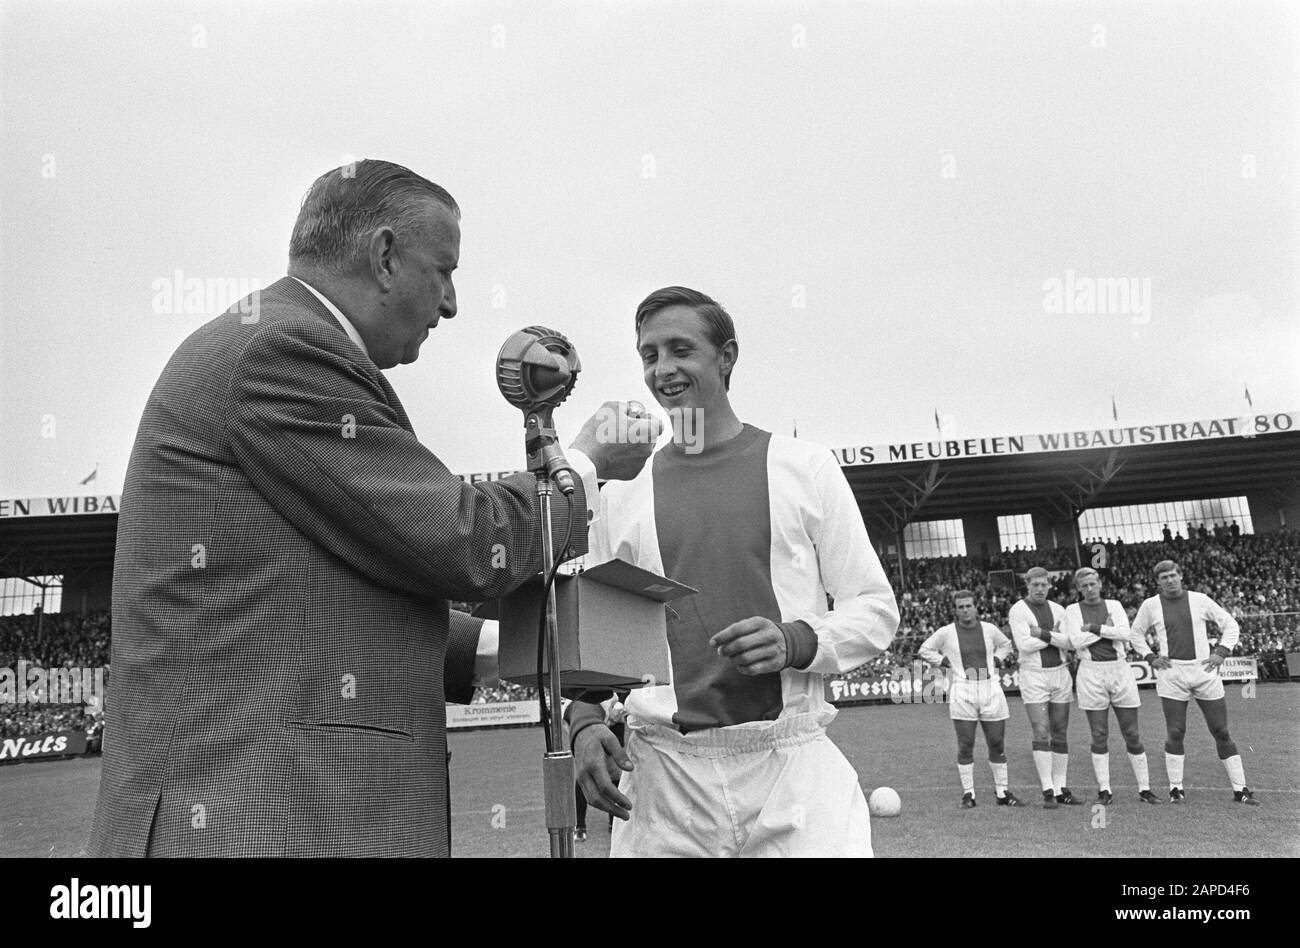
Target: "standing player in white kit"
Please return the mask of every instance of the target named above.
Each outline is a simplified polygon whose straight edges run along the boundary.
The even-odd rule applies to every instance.
[[[1181,572],[1175,561],[1163,560],[1153,568],[1161,593],[1144,601],[1134,621],[1134,631],[1145,636],[1146,630],[1155,628],[1161,653],[1151,666],[1157,671],[1156,688],[1161,699],[1167,726],[1166,761],[1171,803],[1183,803],[1184,740],[1188,702],[1194,697],[1199,704],[1231,784],[1235,802],[1258,806],[1253,792],[1245,785],[1244,766],[1228,730],[1225,692],[1218,670],[1237,642],[1240,633],[1238,622],[1208,595],[1183,589]],[[1211,650],[1206,633],[1207,619],[1218,625],[1221,638]]]
[[[1012,643],[996,626],[978,619],[973,594],[966,589],[951,593],[957,621],[939,629],[924,642],[918,652],[922,660],[950,669],[949,710],[958,741],[958,770],[963,792],[960,807],[967,809],[975,807],[973,754],[977,724],[983,727],[998,805],[1017,807],[1025,805],[1008,790],[1008,771],[1005,750],[1005,726],[1010,713],[995,665],[1010,656]]]
[[[1150,788],[1148,760],[1140,738],[1138,719],[1140,701],[1134,676],[1126,657],[1126,646],[1131,644],[1144,658],[1153,654],[1144,637],[1133,634],[1122,606],[1117,600],[1102,599],[1100,577],[1096,570],[1085,567],[1075,571],[1075,584],[1083,599],[1066,607],[1063,626],[1080,659],[1076,685],[1079,704],[1087,716],[1092,734],[1092,762],[1098,785],[1097,802],[1107,806],[1114,801],[1110,781],[1108,741],[1108,710],[1113,708],[1123,736],[1142,801],[1151,804],[1164,803]]]
[[[1066,785],[1069,755],[1067,737],[1070,706],[1073,699],[1073,683],[1068,664],[1069,638],[1060,628],[1066,609],[1046,597],[1051,587],[1050,574],[1043,567],[1033,567],[1025,573],[1027,596],[1010,607],[1008,620],[1019,655],[1019,681],[1021,697],[1031,725],[1033,757],[1041,788],[1044,808],[1054,809],[1061,805],[1079,805]]]

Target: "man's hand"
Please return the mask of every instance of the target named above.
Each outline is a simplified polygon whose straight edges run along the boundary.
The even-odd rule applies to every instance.
[[[633,766],[615,735],[604,724],[592,724],[582,729],[578,734],[572,749],[574,755],[577,781],[589,805],[626,821],[630,817],[631,801],[617,789],[617,782],[621,771],[633,771]]]
[[[1172,663],[1166,655],[1157,655],[1150,660],[1149,664],[1153,670],[1165,670],[1171,667]]]
[[[720,656],[730,660],[742,674],[754,676],[780,671],[786,667],[788,659],[785,632],[769,619],[755,616],[733,623],[714,635],[710,640],[710,644]]]
[[[1221,654],[1212,651],[1207,659],[1203,664],[1203,668],[1208,671],[1212,671],[1217,673],[1219,666],[1221,666],[1225,659]]]
[[[599,478],[605,480],[629,480],[635,478],[645,465],[663,429],[662,423],[658,417],[649,414],[637,403],[607,401],[584,425],[570,447],[583,452],[592,460]]]
[[[1030,628],[1031,634],[1035,637],[1048,644],[1051,642],[1051,633],[1033,624]]]

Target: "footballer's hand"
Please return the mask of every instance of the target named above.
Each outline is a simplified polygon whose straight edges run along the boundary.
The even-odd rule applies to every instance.
[[[570,446],[586,454],[595,466],[598,477],[603,480],[631,480],[639,474],[652,452],[663,429],[662,423],[658,417],[650,414],[639,403],[607,401],[583,426]]]
[[[780,627],[768,619],[755,616],[733,623],[714,635],[709,643],[721,657],[726,658],[743,674],[753,676],[781,671],[788,663],[788,658],[785,634]]]
[[[1149,663],[1153,670],[1165,670],[1171,667],[1172,663],[1166,655],[1158,655],[1151,659]]]
[[[593,724],[581,729],[573,745],[577,782],[590,806],[624,820],[630,817],[631,801],[618,790],[617,783],[620,773],[633,770],[633,765],[615,735],[604,724]]]
[[[1216,652],[1212,652],[1203,664],[1204,669],[1208,671],[1217,672],[1218,668],[1225,661],[1224,656]]]

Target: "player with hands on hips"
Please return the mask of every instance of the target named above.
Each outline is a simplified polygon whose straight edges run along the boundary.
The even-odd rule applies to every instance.
[[[978,618],[972,592],[960,590],[951,594],[957,621],[939,629],[920,646],[919,655],[924,661],[949,669],[950,679],[948,703],[958,742],[958,767],[963,793],[960,805],[963,809],[975,808],[973,755],[977,723],[982,727],[988,747],[989,764],[993,774],[998,805],[1017,807],[1025,805],[1008,790],[1008,771],[1004,745],[1006,720],[1010,717],[1007,702],[996,671],[996,663],[1005,660],[1011,653],[1012,643],[997,627]]]
[[[1173,560],[1160,561],[1153,570],[1160,592],[1143,602],[1134,620],[1134,631],[1144,636],[1148,630],[1155,629],[1161,655],[1151,662],[1167,726],[1166,763],[1171,802],[1184,803],[1184,741],[1189,699],[1196,698],[1231,782],[1234,802],[1259,805],[1253,793],[1245,784],[1244,768],[1237,748],[1228,731],[1226,697],[1218,669],[1237,643],[1241,631],[1235,618],[1205,594],[1183,589],[1181,569]],[[1218,625],[1221,637],[1217,645],[1210,648],[1206,631],[1207,620]]]

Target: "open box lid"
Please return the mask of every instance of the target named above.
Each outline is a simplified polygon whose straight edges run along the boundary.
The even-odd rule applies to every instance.
[[[698,590],[652,572],[635,566],[620,559],[614,559],[584,571],[579,575],[591,581],[632,592],[653,600],[665,603],[698,592]]]
[[[557,585],[581,577],[612,587],[635,593],[651,600],[665,603],[699,591],[696,589],[618,559],[613,559],[577,574],[560,573],[555,580]],[[472,612],[473,617],[491,620],[499,619],[500,613],[500,599],[492,599],[479,604]],[[522,584],[520,588],[533,584],[539,584],[543,581],[539,574]]]

